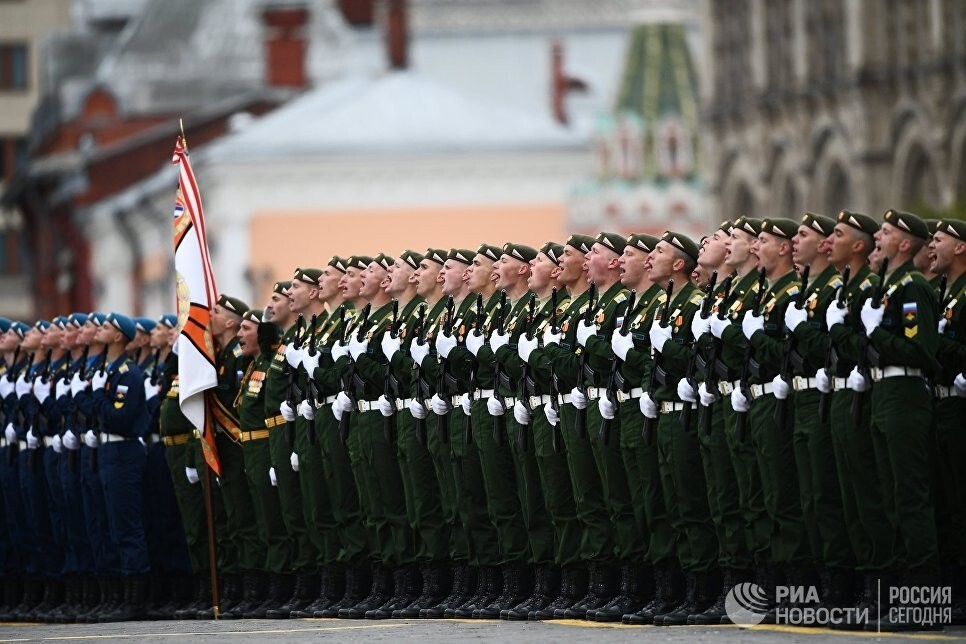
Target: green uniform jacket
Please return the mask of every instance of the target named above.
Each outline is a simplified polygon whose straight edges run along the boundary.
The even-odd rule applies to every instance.
[[[634,348],[628,352],[622,369],[622,373],[629,388],[643,386],[650,381],[650,375],[652,368],[652,358],[650,354],[650,345],[649,330],[657,311],[662,308],[666,299],[666,293],[660,286],[653,284],[640,298],[631,314],[629,330],[634,340]]]
[[[618,321],[625,315],[628,294],[619,281],[601,294],[594,309],[594,320],[596,327],[596,334],[588,338],[585,347],[578,346],[576,339],[577,326],[581,322],[581,318],[570,319],[565,338],[558,347],[558,355],[566,343],[570,347],[576,347],[569,355],[571,359],[560,362],[573,364],[558,364],[556,355],[554,366],[558,374],[564,373],[564,369],[572,369],[575,385],[578,378],[585,382],[589,386],[605,386],[614,354],[611,348],[611,337]],[[579,356],[586,351],[586,365],[594,375],[579,374]]]
[[[161,400],[159,414],[161,435],[168,436],[190,433],[195,429],[192,423],[183,414],[180,407],[179,394],[178,356],[172,352],[166,358],[162,374],[161,387],[159,393]]]
[[[722,344],[720,356],[721,365],[717,366],[720,376],[725,377],[720,371],[722,364],[727,370],[727,381],[735,381],[740,377],[744,361],[746,348],[748,343],[741,329],[741,321],[746,311],[753,306],[759,290],[758,282],[759,278],[759,271],[755,270],[738,279],[732,288],[726,308],[726,315],[733,324],[725,328],[721,336]],[[707,337],[709,343],[712,337],[710,333]]]
[[[646,373],[642,385],[649,388],[658,364],[667,373],[664,385],[656,385],[653,397],[654,401],[679,401],[677,394],[677,383],[685,375],[692,351],[693,339],[691,333],[691,322],[694,315],[700,310],[704,295],[688,280],[677,292],[672,294],[669,309],[668,323],[671,327],[672,337],[662,348],[660,361],[654,360],[651,369]],[[663,307],[651,307],[650,320],[646,325],[649,329],[657,320],[658,315],[663,313]]]
[[[833,344],[833,360],[831,376],[846,377],[857,364],[860,352],[865,348],[865,331],[860,319],[860,311],[866,299],[870,297],[879,281],[877,275],[871,272],[867,265],[862,265],[845,286],[845,302],[848,310],[844,323],[833,326],[828,332]]]
[[[947,321],[943,332],[939,337],[939,350],[938,355],[939,361],[942,366],[941,376],[937,380],[939,384],[952,385],[955,376],[966,368],[966,274],[962,274],[954,283],[944,303],[940,313],[942,318]]]
[[[237,412],[242,430],[247,431],[260,430],[264,428],[264,410],[265,384],[268,368],[271,360],[270,356],[259,353],[250,363],[243,377],[241,384],[241,395],[238,400]]]
[[[538,348],[531,353],[528,361],[531,375],[536,381],[549,383],[552,373],[559,385],[560,394],[566,394],[576,385],[577,363],[576,358],[571,363],[566,357],[574,355],[571,349],[575,338],[575,325],[587,307],[589,296],[589,290],[569,300],[558,322],[560,330],[564,336],[560,345],[554,344]],[[559,371],[562,367],[566,371]]]
[[[289,376],[290,368],[284,356],[284,347],[293,341],[296,331],[295,324],[285,331],[280,340],[275,353],[271,358],[265,382],[265,399],[264,416],[265,420],[273,419],[280,415],[280,405],[289,396]]]
[[[825,321],[825,311],[836,295],[837,291],[843,284],[842,278],[833,266],[829,266],[811,281],[808,287],[804,306],[808,315],[807,321],[794,329],[795,347],[793,361],[793,371],[795,375],[812,377],[824,364],[829,341]]]
[[[933,289],[921,274],[915,270],[913,262],[909,261],[895,270],[887,279],[883,298],[884,312],[882,324],[869,336],[871,343],[880,354],[880,366],[900,366],[922,369],[928,376],[939,369],[935,356],[939,345],[937,328],[938,308]]]
[[[757,377],[752,377],[750,383],[763,383],[771,381],[777,374],[782,362],[785,348],[784,337],[784,317],[786,309],[799,294],[801,287],[797,273],[793,270],[778,278],[770,286],[763,300],[762,308],[759,312],[764,318],[763,331],[754,333],[750,341],[754,351],[755,359],[760,365]]]
[[[242,379],[252,359],[243,355],[237,339],[233,338],[219,353],[217,358],[218,374],[218,384],[215,391],[215,397],[218,405],[216,414],[219,424],[228,425],[224,430],[239,429],[239,420],[235,406],[241,384]],[[258,424],[249,428],[257,428]]]

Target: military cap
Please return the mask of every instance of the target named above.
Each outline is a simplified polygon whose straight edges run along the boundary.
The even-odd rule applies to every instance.
[[[473,259],[476,254],[474,251],[467,249],[460,249],[454,248],[449,251],[446,259],[453,259],[461,263],[468,265],[472,264]]]
[[[96,312],[91,312],[88,317],[88,321],[92,322],[94,325],[99,327],[103,325],[106,320],[106,315],[102,313]]]
[[[250,308],[244,301],[237,298],[223,294],[221,294],[217,301],[218,305],[237,315],[240,315]]]
[[[261,324],[262,320],[262,316],[263,312],[261,310],[251,309],[244,312],[242,316],[242,320],[249,320],[257,324]]]
[[[51,322],[53,326],[55,326],[60,329],[65,330],[69,323],[69,318],[66,316],[58,316],[53,318]]]
[[[136,335],[136,325],[132,319],[124,315],[112,312],[106,318],[105,322],[113,326],[128,338],[128,340],[133,340]]]
[[[420,263],[424,258],[423,254],[410,250],[406,250],[401,253],[400,258],[405,264],[414,269],[418,269]]]
[[[296,280],[304,282],[313,286],[318,286],[318,280],[322,274],[322,270],[315,268],[296,268],[293,275],[293,281]],[[236,312],[240,315],[248,309],[247,305],[237,311]]]
[[[286,291],[288,290],[291,285],[291,281],[278,281],[273,286],[273,292],[279,294],[286,295]]]
[[[173,314],[164,314],[158,318],[157,323],[161,325],[165,326],[169,328],[176,328],[178,323],[177,316]]]
[[[661,241],[664,241],[683,252],[696,262],[699,252],[699,247],[693,240],[683,234],[672,231],[667,231],[661,236]]]
[[[627,245],[649,253],[653,251],[660,239],[654,236],[646,234],[635,234],[628,235],[627,241]]]
[[[935,233],[937,231],[940,220],[938,219],[924,219],[924,223],[926,224],[929,237],[932,237]]]
[[[734,222],[730,220],[723,220],[719,226],[719,230],[729,234],[734,226]]]
[[[551,242],[547,242],[541,247],[540,252],[547,256],[554,264],[559,266],[560,261],[563,255],[564,247],[562,244]]]
[[[884,221],[920,239],[925,240],[929,239],[929,231],[927,225],[921,218],[914,214],[893,209],[889,209],[884,216]]]
[[[940,219],[937,225],[937,232],[942,232],[957,238],[962,241],[966,241],[966,221],[950,219]]]
[[[372,257],[361,255],[354,255],[349,258],[348,262],[348,266],[357,268],[362,270],[366,269],[371,262],[374,261]]]
[[[597,236],[594,241],[601,244],[619,255],[622,254],[627,242],[624,237],[616,233],[601,232]]]
[[[761,220],[761,232],[770,234],[790,240],[797,232],[799,226],[798,222],[789,219],[779,218]]]
[[[22,339],[30,327],[24,323],[20,321],[12,322],[10,329],[14,331]]]
[[[732,230],[737,229],[756,238],[761,231],[761,220],[743,216],[735,220],[733,225]]]
[[[0,333],[6,333],[11,327],[13,323],[10,319],[4,317],[0,317]]]
[[[68,318],[69,324],[79,327],[83,326],[87,321],[89,315],[80,312],[76,312],[71,314]]]
[[[837,218],[838,222],[843,223],[855,229],[870,235],[874,235],[879,229],[879,224],[869,216],[859,213],[843,210],[838,214]]]
[[[503,251],[500,247],[489,244],[482,243],[477,250],[477,254],[482,255],[495,262],[499,260]]]
[[[508,242],[503,245],[502,253],[519,261],[526,263],[528,263],[536,257],[538,251],[530,246]]]
[[[423,258],[430,260],[439,264],[439,265],[443,265],[447,259],[448,253],[446,250],[433,248],[428,248]]]
[[[595,242],[595,238],[587,235],[577,234],[572,234],[565,243],[565,246],[570,246],[585,254],[591,251],[593,245]]]
[[[333,256],[330,260],[327,265],[336,269],[342,273],[345,273],[348,266],[348,259],[338,256]]]
[[[150,318],[142,317],[138,317],[134,319],[137,330],[150,333],[156,326],[156,321]]]
[[[384,253],[380,253],[371,261],[373,261],[383,268],[387,270],[395,263],[395,258]]]
[[[45,331],[51,326],[51,322],[47,320],[41,319],[34,322],[33,328],[43,331]]]
[[[823,236],[827,237],[832,234],[836,221],[829,217],[823,215],[807,212],[802,217],[801,223],[807,227],[814,230]]]

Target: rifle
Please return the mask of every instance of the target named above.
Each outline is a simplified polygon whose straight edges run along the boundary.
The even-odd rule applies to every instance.
[[[532,408],[529,397],[530,389],[527,382],[530,378],[529,371],[529,363],[523,364],[523,373],[519,385],[518,399],[528,411],[528,415],[532,415]],[[533,336],[536,317],[536,295],[532,293],[528,305],[528,310],[526,322],[525,335],[528,340],[532,340]],[[518,430],[518,444],[523,451],[528,451],[528,442],[527,435],[531,428],[532,424],[532,417],[531,421],[526,424],[520,424]]]
[[[39,404],[36,409],[36,414],[34,420],[34,425],[37,431],[35,433],[36,438],[42,442],[49,428],[49,422],[47,416]],[[38,377],[42,383],[46,383],[50,380],[52,357],[52,348],[48,348],[45,353],[43,366],[39,373],[34,375],[32,379],[35,382]],[[36,469],[38,457],[38,453],[41,448],[39,447],[28,451],[28,466],[32,471]]]
[[[871,294],[872,308],[878,309],[881,305],[881,300],[885,285],[885,278],[889,262],[887,257],[883,257],[878,273],[878,283]],[[869,351],[871,347],[871,342],[867,334],[863,333],[862,338],[862,346],[857,364],[857,368],[862,375],[869,379]],[[865,397],[864,392],[854,391],[851,407],[852,422],[858,425],[860,421]]]
[[[753,348],[749,340],[746,344],[741,373],[739,381],[739,387],[741,391],[750,402],[750,390],[748,381],[750,376]],[[754,306],[751,310],[756,314],[761,305],[765,289],[766,278],[765,269],[761,268],[759,274],[758,285],[758,289],[755,295]],[[747,426],[747,412],[738,412],[736,416],[736,439],[740,442],[744,442]]]
[[[483,297],[482,293],[477,293],[477,314],[474,320],[474,328],[473,333],[482,336],[485,332],[485,328],[487,316],[484,306]],[[467,394],[471,409],[474,400],[476,385],[477,387],[478,362],[474,361],[470,372],[469,385]],[[464,435],[465,443],[472,444],[472,415],[467,417]],[[505,289],[501,296],[505,301],[506,293]]]
[[[90,345],[86,343],[77,364],[76,372],[83,380],[88,358]],[[76,472],[77,464],[77,452],[80,450],[67,450],[67,461],[68,467],[71,473]],[[78,407],[74,405],[71,418],[71,424],[68,430],[74,432],[78,422],[78,415],[79,411]],[[72,380],[72,377],[67,380]]]
[[[354,359],[350,364],[347,376],[342,381],[343,391],[345,392],[354,406],[357,404],[357,397],[356,393],[357,381],[357,369]],[[364,336],[369,317],[371,313],[371,303],[367,303],[364,308],[358,324],[356,337],[358,341],[362,340]],[[340,438],[344,446],[347,442],[349,434],[351,411],[345,411],[340,418],[339,426]],[[346,338],[342,341],[345,343],[349,338]]]
[[[388,360],[385,368],[384,385],[384,396],[392,403],[394,411],[397,397],[395,392],[398,392],[398,381],[393,377],[391,364]],[[389,445],[394,444],[395,412],[392,416],[383,416],[383,428],[384,438]],[[392,299],[392,318],[389,330],[390,337],[394,338],[397,337],[400,322],[399,317],[399,304],[398,299]]]
[[[702,307],[698,314],[704,319],[710,317],[710,311],[713,300],[713,293],[717,280],[717,271],[713,271],[707,284],[705,290],[705,297],[702,303]],[[694,376],[697,364],[697,360],[700,353],[700,348],[696,339],[693,340],[692,352],[685,373],[685,378],[689,385],[695,390],[697,389],[695,382]],[[690,426],[692,412],[692,405],[687,401],[683,401],[683,406],[680,421],[683,430],[687,432]]]
[[[712,349],[710,358],[704,365],[704,378],[705,388],[715,397],[715,401],[720,400],[721,396],[718,385],[718,375],[717,368],[723,344],[719,338],[713,338],[712,343]],[[723,319],[726,313],[733,281],[735,275],[728,275],[722,285],[722,295],[718,307],[717,315],[719,319]],[[699,424],[703,428],[705,435],[710,435],[712,430],[712,420],[711,405],[705,406],[701,405],[699,409]]]
[[[297,379],[297,369],[293,369],[289,366],[288,373],[289,377],[288,394],[287,402],[293,413],[296,411],[298,402],[301,398],[301,392],[299,391]],[[293,348],[297,350],[301,347],[302,341],[302,335],[305,325],[305,320],[303,315],[299,314],[297,320],[293,343]],[[296,424],[294,420],[286,422],[285,437],[286,445],[290,448],[294,448],[295,444]]]
[[[663,359],[662,354],[658,353],[654,357],[651,379],[649,383],[648,395],[652,401],[656,391],[658,384],[663,384],[666,379],[666,374],[663,368]],[[657,323],[665,328],[669,323],[670,307],[673,294],[674,285],[673,280],[668,282],[666,290],[666,298],[662,314]],[[658,418],[647,418],[646,416],[642,429],[642,437],[648,447],[653,444],[654,428]]]
[[[160,360],[161,348],[157,347],[153,353],[153,361],[152,372],[149,378],[150,383],[153,385],[157,385],[160,375],[161,370],[160,367]]]
[[[551,407],[557,415],[558,420],[555,424],[551,424],[552,438],[552,444],[554,452],[559,454],[562,447],[562,437],[560,429],[559,414],[559,388],[556,375],[553,368],[553,360],[548,360],[550,372],[549,377],[549,394]],[[558,292],[556,287],[553,287],[551,295],[551,314],[550,329],[553,334],[558,333],[558,315],[557,310]]]
[[[824,425],[827,421],[830,408],[831,397],[831,393],[821,392],[819,403],[819,420]],[[845,308],[846,290],[850,277],[851,266],[846,266],[842,275],[843,282],[837,295],[837,304],[839,308]],[[836,354],[833,343],[830,337],[824,364],[824,368],[829,378],[833,377],[833,366],[836,361]]]
[[[447,383],[448,360],[438,355],[439,365],[439,372],[436,391],[438,396],[447,403],[447,407],[451,409]],[[448,335],[452,335],[455,322],[455,303],[452,296],[448,296],[444,311],[445,319],[442,328],[441,333]],[[441,442],[445,444],[449,443],[449,431],[448,414],[442,414],[437,416],[438,428]]]
[[[314,374],[310,373],[303,367],[307,375],[306,386],[306,390],[304,400],[309,402],[314,407],[319,397],[318,388],[314,379]],[[318,314],[313,314],[310,323],[310,331],[307,346],[308,355],[313,356],[317,353],[316,345]],[[309,420],[307,431],[310,445],[316,445],[316,440],[315,425],[314,421]]]
[[[945,273],[941,275],[937,291],[938,298],[938,302],[942,305],[946,294],[948,276]]]
[[[577,383],[577,390],[586,397],[587,393],[586,379],[584,375],[586,370],[587,350],[581,351],[579,361]],[[591,284],[589,293],[588,306],[585,312],[584,321],[589,325],[593,320],[593,313],[596,306],[598,292],[595,284]],[[586,420],[587,414],[586,409],[576,409],[575,429],[578,437],[583,438],[586,434]]]
[[[424,391],[428,391],[429,387],[425,380],[422,369],[419,363],[414,362],[414,367],[416,371],[415,384],[415,399],[424,410],[426,409]],[[414,328],[414,342],[425,343],[426,327],[426,322],[425,318],[427,310],[426,304],[422,304],[419,309],[416,324]],[[417,439],[421,446],[426,447],[427,443],[425,424],[425,418],[414,418],[416,435]]]
[[[607,398],[616,408],[619,403],[617,396],[618,390],[623,390],[624,383],[620,373],[620,368],[623,361],[615,355],[611,361],[611,368],[608,383],[605,392]],[[635,304],[636,296],[636,290],[632,290],[627,301],[627,305],[620,329],[616,331],[625,337],[628,333],[630,321]],[[609,441],[610,431],[613,419],[602,418],[599,434],[602,444],[607,445]]]
[[[493,417],[493,439],[498,445],[502,445],[505,431],[505,420],[503,415],[498,415]],[[499,312],[500,320],[493,332],[503,333],[509,313],[505,290],[501,295],[500,308]],[[496,360],[494,373],[493,396],[502,402],[498,392],[501,378],[503,373],[501,364]]]
[[[779,373],[782,379],[790,383],[792,376],[792,359],[796,344],[793,330],[789,330],[786,336],[784,351]],[[779,431],[786,429],[786,419],[788,403],[788,397],[781,399],[776,398],[776,402],[773,418]],[[801,281],[802,285],[794,306],[800,310],[804,307],[806,300],[810,266],[806,265],[801,273]]]

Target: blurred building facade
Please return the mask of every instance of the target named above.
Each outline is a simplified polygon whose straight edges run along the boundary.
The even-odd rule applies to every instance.
[[[702,0],[702,28],[705,43],[702,84],[704,149],[709,186],[717,216],[796,216],[806,209],[833,215],[843,208],[879,215],[891,207],[940,211],[966,202],[966,3],[954,0]]]

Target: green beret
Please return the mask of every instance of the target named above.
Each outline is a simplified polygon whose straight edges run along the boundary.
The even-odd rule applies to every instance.
[[[962,241],[966,241],[966,221],[950,219],[940,219],[937,224],[937,232],[942,232],[957,238]]]
[[[330,260],[327,265],[334,268],[340,272],[345,273],[348,266],[348,259],[338,256],[333,256]]]
[[[437,263],[442,266],[445,262],[449,253],[445,250],[433,248],[428,248],[424,256],[427,259]]]
[[[238,298],[222,294],[218,298],[217,304],[231,312],[237,315],[241,315],[250,308],[247,304]]]
[[[797,232],[799,226],[798,222],[789,219],[779,218],[773,219],[764,219],[761,223],[761,232],[770,234],[790,240]]]
[[[626,239],[622,236],[616,233],[601,232],[597,236],[594,241],[601,244],[619,255],[622,254],[626,244]]]
[[[501,247],[483,243],[477,250],[477,254],[482,255],[495,262],[499,260],[503,252]]]
[[[287,295],[286,292],[291,286],[291,281],[279,281],[274,284],[273,288],[273,292],[278,294]]]
[[[630,234],[627,239],[627,245],[649,253],[653,251],[660,239],[654,236],[646,234]]]
[[[924,222],[926,224],[929,236],[934,235],[938,228],[938,225],[940,221],[939,219],[925,219]]]
[[[404,263],[415,270],[419,268],[419,264],[424,258],[423,254],[410,250],[405,250],[400,256]]]
[[[322,270],[315,268],[296,268],[293,277],[293,281],[298,280],[304,282],[313,286],[317,286],[319,277],[322,275]],[[247,310],[246,306],[242,311]]]
[[[592,247],[595,242],[595,238],[587,235],[577,234],[572,234],[565,243],[565,246],[570,246],[583,253],[589,253]]]
[[[541,247],[540,252],[546,255],[554,264],[559,266],[560,261],[563,255],[564,247],[562,244],[551,242],[547,242]]]
[[[357,268],[363,270],[367,268],[369,264],[373,261],[373,257],[358,255],[354,255],[348,258],[348,266]]]
[[[832,234],[836,221],[829,217],[823,215],[807,212],[802,216],[801,224],[816,231],[823,236],[827,237]]]
[[[263,311],[251,309],[244,312],[242,316],[242,320],[249,320],[257,324],[261,324]]]
[[[735,223],[730,220],[723,220],[720,225],[718,229],[726,233],[730,233]]]
[[[859,213],[843,210],[838,214],[837,218],[838,222],[843,223],[860,231],[873,236],[879,229],[879,224],[869,216]]]
[[[756,238],[761,231],[761,220],[743,216],[735,220],[732,229],[738,229]]]
[[[925,222],[919,217],[911,213],[890,209],[884,214],[884,221],[922,240],[928,240],[929,236],[929,231]]]
[[[683,252],[696,262],[699,252],[699,247],[692,239],[679,233],[671,231],[667,231],[661,236],[661,241],[665,241],[674,247]]]
[[[467,249],[460,249],[454,248],[449,251],[446,259],[452,259],[461,263],[468,265],[472,264],[473,259],[476,254],[474,251]]]
[[[395,258],[392,257],[384,253],[379,253],[372,261],[376,262],[378,265],[387,270],[395,263]]]
[[[537,250],[529,246],[508,242],[503,245],[502,253],[520,261],[526,263],[528,263],[534,259],[537,254]]]

